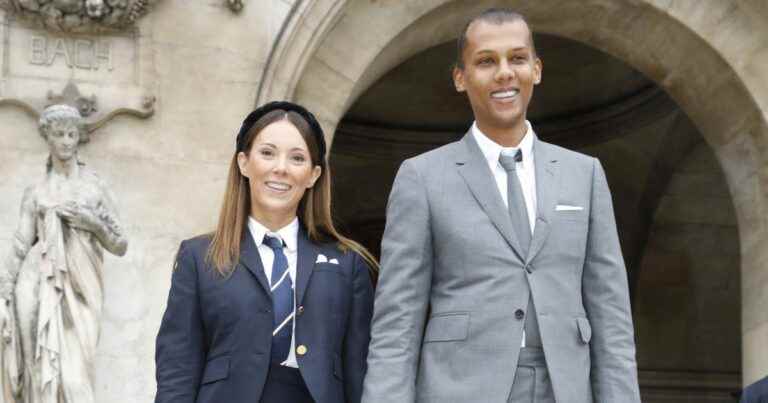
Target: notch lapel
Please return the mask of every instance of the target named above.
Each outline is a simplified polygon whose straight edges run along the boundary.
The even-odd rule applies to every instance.
[[[527,262],[532,261],[541,249],[548,235],[551,228],[550,222],[555,206],[557,198],[557,190],[559,187],[559,180],[557,160],[551,153],[551,147],[535,137],[533,150],[534,154],[537,200],[537,218]]]
[[[302,301],[314,267],[319,251],[318,247],[313,243],[309,239],[305,229],[301,227],[298,232],[297,241],[297,248],[296,289],[296,302],[297,306],[301,305]]]
[[[460,154],[456,162],[459,173],[466,183],[473,195],[494,225],[521,260],[525,262],[525,254],[521,253],[521,249],[513,229],[509,216],[509,212],[502,199],[493,175],[489,168],[485,158],[470,131],[464,137],[462,141],[465,145],[464,152]]]
[[[240,247],[240,259],[239,263],[250,271],[256,278],[266,293],[271,299],[271,289],[265,274],[262,261],[250,230],[247,227],[244,231]]]

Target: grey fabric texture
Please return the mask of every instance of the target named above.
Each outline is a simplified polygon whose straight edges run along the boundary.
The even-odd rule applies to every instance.
[[[556,403],[550,378],[546,367],[546,363],[543,350],[536,348],[523,348],[520,353],[517,370],[508,401],[508,403]]]

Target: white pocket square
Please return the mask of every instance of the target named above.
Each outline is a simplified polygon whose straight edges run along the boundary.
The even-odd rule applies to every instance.
[[[321,254],[320,253],[317,257],[315,264],[316,263],[322,263],[339,264],[338,260],[335,258],[333,258],[329,260],[325,255]]]
[[[579,211],[583,210],[583,207],[579,206],[567,205],[556,205],[555,210],[556,211]]]

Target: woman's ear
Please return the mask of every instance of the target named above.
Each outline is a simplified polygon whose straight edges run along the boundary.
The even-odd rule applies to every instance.
[[[321,166],[317,165],[313,167],[312,176],[308,184],[307,188],[312,188],[320,176],[322,172],[322,170]]]
[[[243,152],[242,151],[237,153],[237,162],[240,172],[244,177],[249,178],[247,167],[248,156]]]

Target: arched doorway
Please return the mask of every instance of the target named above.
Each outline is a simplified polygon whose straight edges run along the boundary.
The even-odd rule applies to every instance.
[[[733,402],[732,394],[740,390],[740,336],[730,331],[740,325],[739,247],[736,218],[721,169],[702,136],[676,104],[650,80],[617,59],[575,41],[549,35],[536,35],[537,50],[545,63],[544,81],[536,89],[529,115],[540,138],[602,159],[613,194],[622,247],[629,271],[638,343],[638,363],[644,400],[649,403],[691,401]],[[359,97],[337,126],[330,163],[335,175],[336,214],[351,235],[376,251],[384,225],[385,202],[397,168],[403,159],[461,138],[473,118],[464,95],[455,93],[448,72],[455,56],[455,43],[449,42],[421,51],[386,74]]]
[[[383,75],[416,54],[452,39],[466,17],[490,6],[506,5],[517,9],[527,16],[537,31],[581,42],[615,57],[651,79],[673,99],[698,130],[722,169],[738,223],[742,299],[741,326],[743,382],[749,383],[768,373],[768,315],[763,308],[768,305],[768,296],[760,291],[768,285],[768,269],[763,263],[768,257],[768,232],[764,210],[766,197],[763,184],[768,177],[764,167],[767,134],[768,88],[758,66],[768,63],[768,53],[759,51],[765,43],[753,38],[763,38],[767,27],[758,23],[767,11],[752,1],[716,2],[703,9],[694,3],[656,1],[588,0],[581,2],[537,1],[484,1],[468,2],[436,0],[415,3],[317,0],[297,0],[265,69],[257,101],[281,98],[296,99],[317,112],[331,140],[339,122],[352,104]]]

